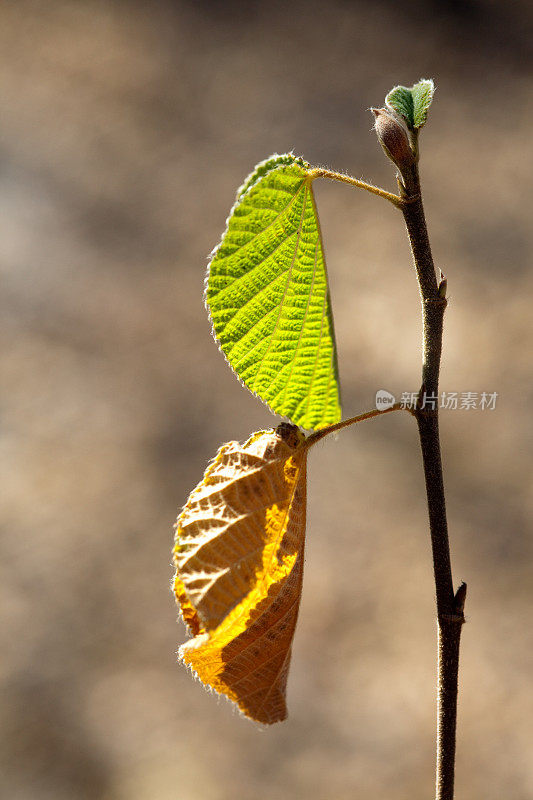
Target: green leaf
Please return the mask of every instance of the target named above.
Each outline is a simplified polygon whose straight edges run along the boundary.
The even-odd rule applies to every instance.
[[[313,171],[305,161],[290,154],[273,156],[257,166],[240,189],[220,244],[214,251],[209,267],[206,288],[206,302],[212,321],[214,334],[227,360],[242,382],[274,411],[306,429],[318,428],[337,422],[341,417],[336,349],[325,262],[319,223],[312,187]]]
[[[413,97],[414,111],[414,125],[415,129],[419,129],[426,123],[428,110],[432,102],[435,89],[433,80],[429,79],[422,79],[410,89]]]
[[[387,95],[385,101],[387,107],[401,115],[406,121],[410,128],[416,130],[422,127],[425,123],[427,119],[427,114],[432,101],[435,87],[432,79],[421,79],[418,83],[409,88],[402,86],[395,86]]]
[[[414,114],[413,97],[410,89],[403,86],[396,86],[388,93],[385,99],[386,106],[390,109],[400,114],[411,128],[413,127]]]

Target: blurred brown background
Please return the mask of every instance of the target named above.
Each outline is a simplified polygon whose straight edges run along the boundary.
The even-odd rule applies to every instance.
[[[228,703],[209,696],[176,662],[176,648],[186,637],[170,595],[172,527],[177,512],[221,443],[277,423],[265,407],[240,387],[213,343],[201,296],[207,255],[218,240],[236,188],[258,159],[293,148],[309,160],[394,188],[394,174],[375,141],[369,112],[393,85],[432,75],[439,87],[422,140],[422,175],[434,255],[450,281],[442,389],[499,393],[496,411],[444,411],[442,426],[455,580],[468,580],[467,624],[463,638],[457,776],[460,800],[524,800],[533,797],[532,521],[531,238],[533,83],[531,4],[524,2],[334,2],[327,3],[79,2],[8,0],[0,5],[1,169],[2,372],[1,707],[1,796],[13,800],[259,800],[428,799],[433,787],[435,631],[433,589],[422,475],[415,428],[408,415],[395,415],[348,430],[311,453],[308,540],[303,599],[289,684],[289,721],[265,731],[236,715]],[[320,183],[316,185],[328,258],[346,416],[373,408],[375,390],[415,391],[420,373],[419,301],[401,216],[386,203],[349,187]]]

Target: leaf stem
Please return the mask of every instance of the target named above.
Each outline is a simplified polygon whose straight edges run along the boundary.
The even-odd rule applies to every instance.
[[[307,437],[302,446],[307,449],[328,435],[351,425],[389,413],[393,411],[402,410],[406,410],[414,413],[410,408],[399,403],[397,403],[386,409],[375,409],[347,419],[335,424],[319,430]]]
[[[403,199],[399,196],[368,183],[354,178],[348,175],[323,168],[314,168],[308,173],[311,180],[322,177],[341,182],[363,189],[373,194],[388,200],[398,208],[402,208]]]
[[[432,548],[438,620],[438,682],[436,780],[436,800],[453,800],[460,634],[464,620],[463,610],[467,584],[463,584],[454,595],[447,524],[438,418],[439,377],[444,313],[446,306],[444,281],[437,283],[420,190],[418,169],[416,165],[407,175],[402,175],[403,183],[399,187],[406,192],[401,206],[411,246],[422,303],[423,331],[423,353],[422,382],[414,415],[417,420],[424,470]]]

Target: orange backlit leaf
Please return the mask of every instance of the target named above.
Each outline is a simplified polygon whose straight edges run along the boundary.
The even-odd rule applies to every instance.
[[[247,717],[267,725],[282,720],[287,716],[285,693],[292,643],[298,612],[302,584],[306,506],[306,439],[295,426],[283,423],[275,430],[255,432],[244,445],[234,442],[223,445],[208,468],[201,483],[194,489],[177,521],[174,560],[176,567],[174,590],[184,620],[194,637],[180,648],[180,656],[204,684],[234,701]]]

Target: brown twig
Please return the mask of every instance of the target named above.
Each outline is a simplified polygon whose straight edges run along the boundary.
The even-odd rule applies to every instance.
[[[423,323],[423,354],[422,383],[415,412],[421,445],[427,497],[432,548],[437,606],[438,632],[438,698],[437,723],[436,800],[453,800],[459,655],[460,634],[464,620],[463,610],[466,593],[466,584],[462,584],[454,595],[446,514],[438,418],[440,361],[442,345],[443,319],[446,306],[444,279],[437,283],[421,196],[418,169],[416,162],[403,172],[400,186],[404,199],[401,207],[409,237],[421,296]]]

